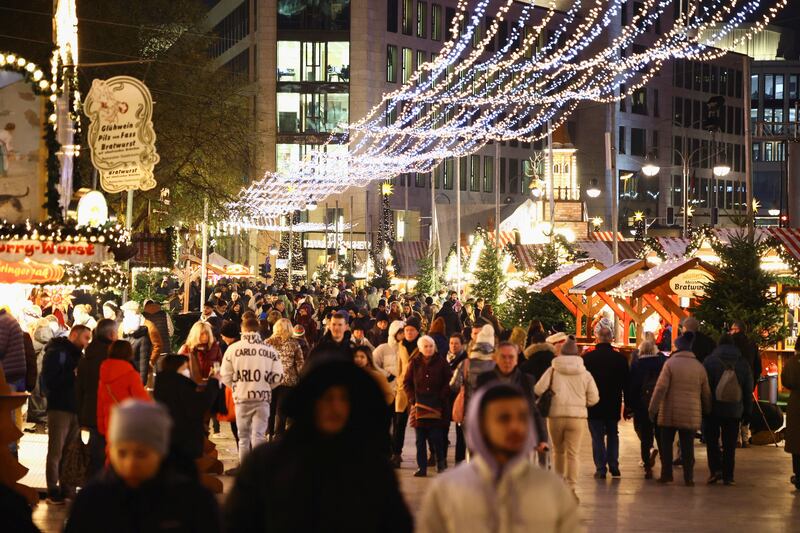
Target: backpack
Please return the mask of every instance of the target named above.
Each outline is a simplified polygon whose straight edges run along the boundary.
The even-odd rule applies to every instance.
[[[737,403],[741,401],[742,397],[742,390],[737,377],[734,367],[728,365],[721,359],[724,370],[715,390],[715,396],[718,402],[733,403]]]

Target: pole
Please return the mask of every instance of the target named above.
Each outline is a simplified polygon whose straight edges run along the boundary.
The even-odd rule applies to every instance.
[[[350,250],[350,272],[352,276],[354,267],[354,257],[355,251],[353,245],[353,219],[354,201],[352,193],[350,199],[350,228],[349,232]]]
[[[688,195],[689,173],[689,169],[688,158],[682,157],[683,199],[683,237],[688,239]]]
[[[456,242],[457,264],[456,290],[459,298],[461,297],[462,265],[461,248],[461,172],[460,157],[454,157],[455,171],[456,206]]]
[[[287,276],[288,285],[291,286],[292,284],[292,276],[293,244],[293,232],[294,214],[294,210],[288,215],[289,219],[289,237],[288,244],[289,242],[288,251],[288,278]]]
[[[436,257],[434,245],[434,235],[436,230],[435,223],[435,182],[434,173],[437,169],[433,168],[430,173],[429,183],[430,187],[430,196],[431,206],[429,240],[429,250],[428,250],[434,272],[433,281],[433,291],[436,291],[437,268],[436,267]]]
[[[613,263],[616,264],[619,260],[619,248],[618,244],[619,222],[619,210],[618,183],[616,155],[616,111],[615,102],[609,103],[610,117],[610,141],[609,145],[610,163],[612,207],[611,219],[612,227],[612,255]]]
[[[186,269],[184,270],[183,281],[183,312],[188,314],[189,310],[189,297],[190,293],[189,288],[192,283],[192,265],[187,257],[186,262]],[[200,308],[202,309],[205,302],[200,301]]]
[[[498,140],[495,140],[494,177],[495,203],[495,243],[497,247],[498,258],[501,252],[500,246],[499,211],[499,204],[500,202],[499,191],[500,149],[500,144]]]
[[[134,190],[127,190],[126,217],[125,226],[129,233],[132,228],[133,206]],[[122,300],[125,303],[128,299],[128,291],[134,280],[131,278],[130,282],[125,287],[123,291]],[[131,274],[130,260],[127,260],[125,269]]]
[[[205,302],[206,292],[207,272],[208,250],[208,221],[209,205],[207,196],[204,200],[204,204],[203,209],[204,215],[202,226],[202,247],[201,270],[201,303]]]
[[[547,142],[548,146],[547,165],[547,169],[549,181],[549,220],[551,225],[550,232],[550,241],[553,241],[555,233],[555,197],[553,163],[552,130],[552,124],[549,119],[547,122]]]
[[[752,142],[750,102],[751,98],[750,93],[750,60],[749,55],[743,55],[743,85],[742,90],[744,107],[743,114],[745,145],[745,169],[746,207],[748,229],[751,236],[754,231],[753,200],[752,175]]]
[[[339,234],[340,230],[339,217],[339,203],[338,198],[335,202],[335,218],[334,225],[335,223],[334,248],[334,272],[338,273],[339,265]]]

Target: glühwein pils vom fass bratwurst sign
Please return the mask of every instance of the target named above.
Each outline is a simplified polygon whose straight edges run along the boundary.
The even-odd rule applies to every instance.
[[[152,122],[153,101],[149,90],[140,80],[127,76],[117,76],[104,80],[95,79],[84,103],[84,111],[90,120],[88,139],[92,162],[100,174],[102,188],[109,193],[133,190],[149,190],[157,185],[152,171],[159,160],[155,147],[156,137]]]

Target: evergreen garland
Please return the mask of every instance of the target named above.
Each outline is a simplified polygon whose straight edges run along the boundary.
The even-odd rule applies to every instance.
[[[667,259],[667,254],[658,239],[651,237],[645,237],[643,241],[643,245],[637,254],[637,258],[644,259],[651,253],[655,253],[663,262]]]

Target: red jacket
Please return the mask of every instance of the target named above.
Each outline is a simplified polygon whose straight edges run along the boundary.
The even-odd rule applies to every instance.
[[[118,359],[107,359],[101,363],[97,399],[97,426],[99,433],[106,436],[110,413],[112,406],[128,398],[137,398],[142,400],[151,401],[150,397],[142,384],[140,374],[129,361]]]

